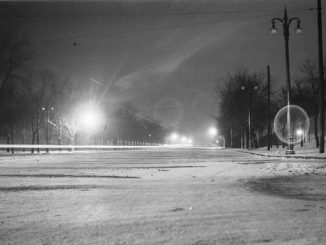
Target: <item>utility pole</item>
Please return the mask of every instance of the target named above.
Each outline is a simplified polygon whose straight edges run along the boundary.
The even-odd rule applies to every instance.
[[[231,125],[230,134],[230,142],[231,146],[229,147],[233,148],[233,130]]]
[[[45,115],[44,114],[45,128],[45,136],[46,144],[49,145],[50,137],[49,131],[50,129],[49,130],[50,116],[50,111],[52,111],[55,109],[51,106],[47,105],[48,106],[42,107],[42,111],[44,111]],[[46,152],[49,153],[49,148],[46,148]]]
[[[37,98],[37,100],[36,107],[37,105],[36,114],[36,120],[37,118],[36,125],[36,135],[37,145],[39,145],[40,144],[39,139],[39,98]],[[40,153],[40,148],[37,148],[37,152]]]
[[[318,38],[319,58],[319,85],[320,83],[319,90],[319,106],[320,126],[320,131],[319,129],[320,134],[319,141],[320,141],[319,148],[319,153],[324,153],[325,149],[324,148],[324,129],[325,125],[324,102],[324,78],[323,63],[323,59],[322,30],[322,23],[321,4],[321,0],[317,0],[317,5],[318,33]]]
[[[268,150],[270,150],[271,146],[271,109],[270,92],[270,67],[268,64],[267,69],[267,79],[268,95]]]

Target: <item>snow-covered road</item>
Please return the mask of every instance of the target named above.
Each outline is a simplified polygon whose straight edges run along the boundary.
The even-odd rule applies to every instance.
[[[160,148],[148,150],[136,150],[84,152],[54,154],[5,156],[0,158],[0,244],[326,244],[326,165],[323,161],[309,160],[271,158],[249,155],[230,150],[225,150],[198,148],[176,149]]]

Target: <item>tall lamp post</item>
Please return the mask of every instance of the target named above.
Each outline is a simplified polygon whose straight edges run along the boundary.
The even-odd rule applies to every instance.
[[[48,107],[42,107],[42,111],[44,111],[46,113],[45,118],[45,123],[46,123],[45,127],[46,133],[45,131],[46,137],[46,142],[48,146],[49,142],[49,131],[50,115],[50,111],[52,111],[55,109],[51,106],[46,106]],[[46,150],[47,154],[49,152],[49,148],[47,148]]]
[[[283,32],[285,43],[285,50],[286,66],[286,70],[287,92],[287,133],[288,131],[287,140],[287,147],[286,154],[295,154],[295,152],[293,148],[293,133],[291,127],[290,105],[291,99],[291,87],[290,76],[289,55],[289,44],[288,46],[289,38],[289,27],[292,22],[295,21],[297,22],[297,25],[295,29],[296,33],[301,33],[302,29],[300,25],[301,24],[301,20],[297,17],[289,18],[288,19],[287,10],[285,6],[283,19],[279,18],[275,18],[271,19],[272,27],[270,30],[272,34],[276,34],[277,33],[277,29],[275,25],[277,21],[281,23],[283,27]]]
[[[270,67],[268,64],[267,69],[267,83],[268,95],[267,93],[268,101],[268,143],[267,150],[270,150],[271,146],[271,103],[270,96],[271,98],[270,83]]]
[[[250,91],[249,98],[248,115],[248,131],[247,148],[250,149],[251,149],[252,143],[252,139],[251,129],[252,131],[251,120],[252,116],[251,115],[252,107],[252,103],[253,91],[259,90],[257,85],[252,86],[254,87],[249,87]],[[241,86],[241,90],[243,91],[247,89],[249,89],[244,86],[245,85]]]

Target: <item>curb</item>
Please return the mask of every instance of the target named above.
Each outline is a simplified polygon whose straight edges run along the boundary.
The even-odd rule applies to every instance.
[[[268,157],[285,158],[294,159],[298,159],[315,160],[321,160],[325,159],[326,161],[326,156],[309,156],[291,155],[274,155],[262,153],[255,152],[251,152],[240,150],[236,150],[239,152],[254,155]]]

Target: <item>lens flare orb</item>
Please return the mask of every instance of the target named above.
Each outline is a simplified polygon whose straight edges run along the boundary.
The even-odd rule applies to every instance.
[[[283,142],[288,143],[288,137],[290,134],[293,138],[293,143],[297,143],[301,141],[306,138],[309,132],[310,123],[309,117],[305,110],[300,107],[296,105],[289,105],[291,106],[286,106],[281,109],[277,114],[274,120],[274,130],[278,138]],[[290,118],[290,131],[289,133],[288,120],[288,111]]]
[[[178,125],[183,119],[184,113],[184,109],[182,103],[178,100],[174,98],[170,97],[167,97],[160,100],[155,104],[153,112],[154,119],[162,124],[163,126],[168,127],[174,127]]]

